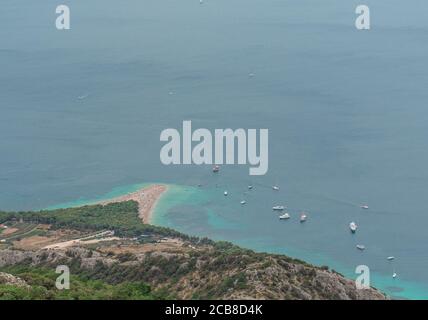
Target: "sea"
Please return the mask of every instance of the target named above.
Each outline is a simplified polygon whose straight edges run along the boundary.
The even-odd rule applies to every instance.
[[[357,277],[355,270],[358,265],[369,266],[371,284],[396,299],[428,299],[428,203],[426,194],[428,183],[428,62],[428,1],[367,0],[363,3],[370,8],[370,30],[357,30],[355,9],[362,1],[323,0],[189,0],[125,0],[58,1],[2,0],[0,14],[0,210],[36,210],[89,203],[91,199],[98,199],[126,193],[151,183],[164,183],[171,186],[156,208],[153,223],[194,235],[229,241],[252,250],[286,254],[318,265],[326,265],[352,279]],[[159,160],[161,131],[167,128],[180,129],[184,120],[191,120],[194,128],[220,129],[227,128],[269,128],[269,170],[265,176],[249,176],[247,165],[226,165],[215,175],[209,165],[163,165]],[[56,7],[61,4],[70,7],[70,30],[56,30]],[[271,208],[276,205],[286,205],[292,218],[282,222]],[[360,226],[353,236],[348,229],[352,220]],[[298,221],[300,211],[307,211],[308,219],[304,224]],[[366,246],[364,251],[356,250],[357,243]],[[368,210],[360,209],[361,204],[370,205]],[[279,191],[272,190],[273,185],[281,186]]]

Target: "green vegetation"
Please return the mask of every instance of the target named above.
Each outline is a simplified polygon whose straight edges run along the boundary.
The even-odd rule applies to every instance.
[[[100,205],[85,206],[83,207],[33,212],[0,212],[0,224],[7,221],[23,219],[23,221],[31,223],[43,223],[50,224],[57,228],[69,228],[79,230],[101,230],[105,229],[114,230],[118,236],[137,236],[143,234],[151,234],[155,233],[164,236],[171,236],[189,239],[189,237],[171,229],[153,226],[142,223],[138,215],[138,204],[132,200],[127,202],[115,203],[104,206]]]
[[[29,287],[4,284],[0,284],[0,300],[77,300],[136,300],[161,299],[162,296],[153,294],[150,286],[142,282],[125,282],[114,286],[100,280],[91,280],[82,276],[77,275],[72,275],[70,283],[71,283],[70,290],[58,290],[55,285],[55,280],[59,275],[50,269],[24,266],[13,266],[15,267],[3,268],[1,271],[12,274],[26,281]]]

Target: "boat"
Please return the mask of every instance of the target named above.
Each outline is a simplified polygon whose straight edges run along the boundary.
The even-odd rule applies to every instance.
[[[216,165],[215,165],[212,170],[215,174],[216,173],[220,171],[220,166]]]
[[[242,206],[243,205],[247,203],[245,202],[247,201],[243,200],[240,202]]]
[[[253,187],[254,186],[250,185],[248,187],[249,190],[253,189]]]
[[[278,186],[272,186],[272,189],[276,191],[279,191],[280,189],[280,187]]]
[[[351,222],[349,225],[349,227],[352,233],[355,233],[358,227],[356,223],[355,222]]]
[[[227,196],[228,194],[228,192],[226,191],[224,191],[224,196]]]
[[[369,206],[367,205],[361,205],[360,208],[367,210],[369,209]]]
[[[363,245],[356,245],[356,248],[363,251],[364,249],[365,251],[365,246]]]
[[[397,273],[394,272],[392,276],[394,279],[397,277]]]
[[[275,206],[271,208],[275,211],[281,211],[285,209],[285,206],[279,205],[280,206]]]
[[[386,258],[388,259],[386,260],[391,261],[395,259],[395,257],[394,256],[390,256]]]
[[[291,218],[289,217],[291,216],[287,213],[283,213],[285,214],[279,216],[279,219],[283,220]]]
[[[89,95],[90,94],[87,94],[83,95],[77,97],[78,100],[82,100],[86,99]]]
[[[306,221],[307,219],[307,215],[305,213],[301,213],[300,217],[300,221],[301,223]]]

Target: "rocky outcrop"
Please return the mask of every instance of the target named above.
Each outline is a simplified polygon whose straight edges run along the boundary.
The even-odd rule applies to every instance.
[[[20,287],[29,288],[30,286],[23,280],[17,277],[7,273],[0,272],[0,285],[10,285]]]

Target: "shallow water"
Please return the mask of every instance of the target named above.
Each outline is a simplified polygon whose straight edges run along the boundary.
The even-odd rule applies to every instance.
[[[145,180],[189,186],[204,185],[200,188],[181,187],[161,202],[156,222],[189,233],[229,240],[254,249],[286,253],[319,264],[327,264],[351,277],[357,264],[367,264],[372,271],[375,284],[391,294],[409,298],[428,298],[427,212],[428,204],[425,200],[428,152],[426,117],[428,73],[428,4],[421,0],[412,0],[404,5],[396,0],[366,1],[372,11],[372,31],[358,33],[354,27],[356,1],[215,0],[200,5],[198,1],[127,1],[125,5],[112,0],[77,2],[68,1],[72,11],[72,29],[64,33],[54,29],[56,1],[48,0],[42,2],[3,0],[0,15],[0,207],[5,210],[36,209],[101,197],[119,186],[134,186]],[[192,120],[195,127],[216,128],[268,128],[270,132],[269,173],[263,177],[248,177],[248,167],[223,166],[220,175],[213,175],[208,167],[164,167],[159,160],[159,133],[167,127],[180,127],[183,120]],[[277,204],[287,204],[293,217],[290,221],[280,221],[270,208]],[[309,220],[303,225],[296,222],[299,210],[309,211]],[[356,235],[349,235],[348,224],[354,220],[360,227]],[[367,248],[363,253],[355,249],[356,243],[363,243]],[[280,193],[270,190],[273,183],[281,186]],[[392,264],[385,260],[390,254],[398,257]],[[358,208],[361,203],[369,203],[370,211]],[[391,280],[393,271],[399,273],[399,279]],[[250,183],[256,187],[245,195]],[[112,192],[119,195],[130,187]],[[225,189],[229,191],[229,197],[222,196]]]

